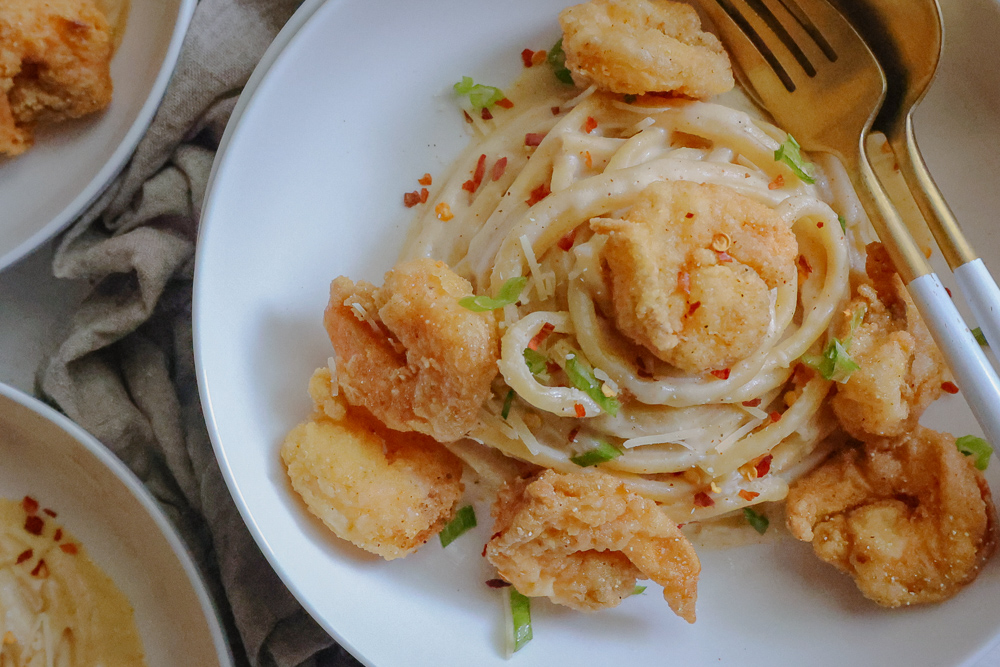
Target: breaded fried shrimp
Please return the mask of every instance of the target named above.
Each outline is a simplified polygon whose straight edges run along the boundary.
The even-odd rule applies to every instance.
[[[954,436],[919,427],[901,438],[876,440],[843,450],[792,486],[787,501],[787,525],[796,538],[811,542],[818,557],[852,576],[863,595],[884,606],[893,607],[946,600],[975,578],[987,558],[995,551],[997,540],[997,517],[987,482],[971,462],[957,450]]]
[[[304,500],[310,512],[319,518],[339,537],[388,560],[408,555],[438,532],[452,516],[455,504],[462,493],[462,463],[442,445],[421,433],[390,431],[360,408],[348,407],[341,396],[331,396],[329,369],[318,369],[310,380],[310,392],[316,407],[312,416],[289,432],[280,451],[293,488]]]
[[[770,289],[796,281],[797,240],[792,232],[771,209],[723,186],[666,180],[649,185],[623,219],[595,218],[590,224],[596,233],[609,235],[602,256],[609,269],[615,320],[618,330],[665,361],[691,374],[726,368],[749,355],[765,335],[771,322]]]
[[[694,620],[700,562],[691,544],[654,502],[629,491],[622,482],[602,472],[561,474],[549,469],[536,478],[519,481],[502,489],[494,507],[495,533],[486,546],[486,555],[502,577],[527,596],[547,596],[554,602],[584,611],[616,606],[632,593],[637,578],[649,578],[664,587],[664,597],[673,611],[692,624]]]
[[[600,88],[617,93],[638,95],[648,92],[673,92],[693,98],[705,98],[728,91],[735,85],[728,56],[717,38],[701,29],[700,20],[692,6],[667,0],[591,0],[585,3],[567,8],[560,15],[567,66],[579,79],[592,81]]]
[[[472,294],[472,285],[449,269],[444,263],[424,258],[405,262],[386,273],[383,287],[377,288],[368,283],[340,277],[333,281],[324,322],[337,356],[339,384],[350,404],[363,406],[392,429],[423,432],[442,442],[456,441],[474,426],[480,406],[489,394],[491,381],[498,372],[499,345],[496,323],[492,313],[473,312],[459,305],[459,299]]]
[[[940,395],[942,383],[949,377],[943,358],[900,278],[895,272],[884,248],[878,242],[868,245],[867,272],[874,284],[858,286],[858,296],[850,302],[847,310],[853,313],[859,308],[866,308],[863,322],[854,332],[849,354],[859,367],[844,384],[840,385],[832,400],[833,409],[844,429],[857,439],[867,440],[872,438],[898,436],[912,429],[928,405]],[[846,321],[840,337],[848,335]]]

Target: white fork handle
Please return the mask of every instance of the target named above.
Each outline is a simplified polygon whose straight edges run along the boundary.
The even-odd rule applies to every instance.
[[[974,317],[991,348],[1000,356],[1000,290],[982,259],[978,258],[955,268],[954,275],[961,292],[973,313]]]
[[[1000,380],[935,273],[919,276],[908,284],[908,288],[924,321],[945,357],[966,400],[984,431],[987,440],[996,447],[1000,447]]]

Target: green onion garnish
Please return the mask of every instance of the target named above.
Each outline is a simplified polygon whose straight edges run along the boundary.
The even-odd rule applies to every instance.
[[[511,634],[513,653],[524,647],[533,637],[531,624],[530,599],[518,592],[512,585],[509,589],[509,606],[510,614],[509,619],[512,623],[511,628]]]
[[[784,161],[798,177],[803,181],[810,184],[815,183],[813,164],[805,160],[801,154],[801,147],[791,135],[788,135],[786,141],[780,145],[774,154],[775,161]]]
[[[838,214],[838,221],[839,221],[843,231],[846,232],[846,227],[847,223],[845,217],[842,215]]]
[[[570,461],[581,467],[588,467],[612,460],[622,454],[622,451],[604,441],[598,441],[596,447],[581,454],[570,458]]]
[[[853,372],[861,367],[849,356],[848,351],[856,331],[862,322],[867,310],[867,306],[861,303],[853,312],[848,336],[842,342],[836,338],[830,340],[821,355],[804,355],[802,359],[803,363],[819,372],[825,379],[845,383]]]
[[[489,297],[484,295],[463,297],[458,303],[462,306],[477,313],[499,309],[517,302],[524,287],[529,279],[525,276],[519,276],[507,280],[501,288],[496,298]]]
[[[439,537],[442,547],[446,547],[457,538],[472,528],[476,527],[477,523],[474,509],[471,505],[467,505],[457,511],[454,518],[440,531]]]
[[[573,77],[565,64],[566,58],[562,45],[562,38],[560,38],[549,51],[547,57],[547,61],[552,68],[557,79],[565,84],[574,85]]]
[[[639,595],[641,594],[646,590],[647,586],[643,585],[636,585],[632,593],[633,597],[635,595]]]
[[[982,331],[980,327],[977,327],[971,330],[971,331],[976,341],[982,346],[990,346]]]
[[[757,512],[750,508],[744,508],[743,513],[748,523],[761,535],[765,534],[769,526],[769,519],[765,516]]]
[[[966,456],[975,456],[974,466],[981,471],[986,470],[989,464],[990,457],[993,452],[993,448],[985,439],[971,435],[968,435],[957,438],[956,445],[959,451]]]
[[[546,373],[547,368],[548,358],[543,354],[534,349],[526,348],[523,353],[525,361],[531,373],[537,376]]]
[[[576,388],[584,392],[598,404],[603,410],[614,417],[622,405],[617,398],[605,395],[602,388],[603,384],[594,376],[592,371],[579,361],[577,356],[566,358],[564,369],[572,385]]]
[[[515,393],[513,389],[510,389],[507,394],[504,401],[501,414],[502,417],[505,421],[508,417],[510,412],[514,397]]]
[[[473,108],[477,110],[491,107],[498,102],[505,98],[503,91],[498,88],[481,84],[476,84],[472,78],[464,75],[460,81],[454,85],[454,90],[461,95],[467,95]]]

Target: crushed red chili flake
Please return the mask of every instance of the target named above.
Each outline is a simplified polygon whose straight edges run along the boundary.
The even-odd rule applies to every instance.
[[[595,129],[597,128],[597,121],[592,116],[588,116],[582,127],[581,126],[582,131],[589,134]]]
[[[539,345],[554,331],[555,327],[552,323],[546,322],[535,336],[528,342],[528,348],[532,350],[537,350]]]
[[[546,62],[548,54],[547,50],[541,49],[543,50],[535,51],[532,57],[532,65],[539,65]]]
[[[491,588],[495,589],[504,588],[512,585],[508,582],[501,579],[495,578],[485,581],[486,585]]]
[[[742,402],[742,405],[748,407],[757,407],[761,404],[762,400],[760,397],[754,399]]]
[[[471,193],[475,193],[478,188],[481,184],[485,173],[485,167],[486,155],[482,153],[477,161],[477,165],[474,171],[473,178],[463,183],[462,188]]]
[[[742,489],[738,491],[738,495],[746,501],[749,502],[753,500],[761,494],[743,489]]]
[[[498,159],[494,164],[492,168],[491,177],[493,181],[498,181],[503,175],[507,166],[508,158],[504,156]]]
[[[421,188],[420,193],[420,203],[426,203],[429,196],[429,192],[427,188]]]
[[[428,186],[432,184],[432,177],[430,173],[425,173],[418,181],[419,185]]]
[[[686,218],[689,219],[694,217],[694,213],[692,212],[687,212],[685,215]]]
[[[586,411],[583,405],[578,403],[574,403],[574,409],[575,413],[578,418],[582,418],[586,416]]]
[[[696,312],[701,306],[701,301],[696,301],[691,303],[688,309],[687,314],[689,316]]]
[[[715,502],[713,498],[703,491],[694,494],[693,504],[697,507],[705,508],[714,506]]]
[[[812,268],[806,257],[803,255],[799,255],[797,262],[802,271],[807,275],[811,274]]]
[[[529,199],[525,201],[530,207],[542,200],[551,193],[548,183],[543,183],[531,191]]]
[[[486,557],[487,548],[488,544],[484,544],[481,554],[482,557]]]
[[[718,370],[714,370],[710,371],[712,375],[722,380],[725,380],[729,378],[731,371],[732,370],[728,368]]]
[[[824,226],[824,222],[820,221],[819,223],[818,221],[816,227],[822,229]]]
[[[576,442],[577,437],[579,433],[580,429],[579,427],[575,427],[568,433],[568,442]]]
[[[39,507],[39,502],[29,496],[25,496],[22,501],[22,507],[27,514],[32,515],[38,511]]]
[[[770,470],[773,455],[767,454],[755,463],[754,468],[758,478],[762,477],[768,474]]]
[[[534,51],[530,49],[526,48],[521,51],[521,57],[523,64],[525,68],[529,68],[533,66],[532,58]]]
[[[717,255],[719,262],[724,263],[732,262],[734,260],[727,252],[717,251]]]
[[[53,536],[53,540],[57,542],[61,540],[63,535],[62,529],[61,528],[57,528]]]
[[[446,222],[454,218],[454,215],[451,210],[449,205],[445,202],[440,202],[435,207],[435,213],[439,219]]]
[[[776,411],[772,411],[769,415],[769,417],[772,423],[777,422],[781,419],[781,413],[780,413]]]
[[[782,174],[778,174],[772,182],[768,184],[768,189],[775,190],[783,187],[784,183],[784,178]]]
[[[28,533],[38,536],[42,533],[44,526],[44,520],[39,517],[34,515],[31,515],[26,517],[24,528]]]
[[[584,151],[584,163],[587,168],[593,168],[593,159],[591,153],[588,151]]]
[[[685,294],[690,295],[690,274],[686,271],[681,270],[678,274],[678,286]]]
[[[44,508],[42,511],[47,515],[53,518],[57,518],[57,513],[54,511],[48,508]]]
[[[481,111],[481,118],[484,120],[489,120],[493,119],[493,117],[492,113],[488,109],[484,107]]]
[[[20,564],[32,558],[33,554],[33,550],[29,548],[24,551],[20,553],[16,559],[15,564]]]
[[[468,112],[463,110],[463,114],[465,118],[466,122],[471,124],[473,121],[472,117],[470,116]]]
[[[419,192],[415,191],[411,192],[404,193],[404,204],[407,208],[411,208],[421,203],[421,197]]]
[[[574,243],[578,228],[574,228],[561,237],[557,244],[559,248],[565,251],[569,251],[572,247]]]
[[[33,570],[31,571],[31,575],[35,577],[42,578],[47,578],[49,575],[48,567],[45,562],[44,559],[40,559]]]
[[[550,109],[553,116],[554,114],[554,116],[559,114],[561,110],[559,106],[554,106]]]
[[[546,135],[543,133],[527,133],[525,136],[525,146],[538,146],[542,141]]]
[[[510,109],[514,107],[514,103],[507,98],[503,98],[495,103],[496,105],[502,108],[506,109]]]
[[[949,394],[955,394],[959,393],[959,387],[952,382],[948,381],[941,384],[941,389]]]
[[[64,543],[60,545],[60,549],[65,553],[71,555],[76,555],[78,552],[78,548],[76,544],[70,543]]]
[[[947,294],[950,298],[953,296],[951,291],[949,288],[945,287],[945,290]]]

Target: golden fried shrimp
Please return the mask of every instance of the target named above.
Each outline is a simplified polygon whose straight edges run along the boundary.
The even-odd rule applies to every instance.
[[[408,555],[438,532],[453,516],[454,507],[463,490],[461,461],[442,445],[425,435],[389,430],[362,409],[347,406],[342,397],[331,395],[331,377],[328,369],[318,369],[312,377],[308,386],[316,408],[310,419],[292,429],[280,450],[293,488],[304,500],[308,509],[339,537],[388,560]]]
[[[858,439],[898,436],[912,429],[928,405],[940,395],[942,384],[949,376],[944,360],[900,278],[894,271],[887,254],[881,244],[868,245],[867,271],[875,286],[861,285],[858,289],[858,297],[851,301],[847,311],[854,313],[859,308],[866,308],[862,324],[854,331],[849,350],[850,356],[860,367],[840,386],[831,402],[835,413],[845,430]],[[850,323],[846,321],[838,337],[848,336]]]
[[[664,597],[674,612],[692,624],[694,620],[700,562],[691,544],[654,502],[630,492],[622,482],[602,472],[561,474],[549,469],[536,478],[519,481],[502,489],[493,509],[496,532],[487,544],[486,555],[502,577],[527,596],[547,596],[555,602],[583,611],[615,606],[632,594],[637,578],[650,578],[664,587]]]
[[[111,31],[104,16],[90,0],[7,0],[0,3],[0,155],[18,156],[32,145],[35,124],[42,122],[55,122],[80,117],[106,107],[112,96],[110,65],[112,50]]]
[[[473,293],[471,285],[441,262],[421,258],[400,264],[386,274],[383,288],[341,277],[332,282],[324,323],[337,356],[339,383],[349,403],[365,407],[391,429],[423,432],[442,442],[456,441],[475,425],[480,405],[489,396],[491,382],[498,371],[499,346],[496,322],[491,312],[477,313],[460,306],[458,300]]]
[[[623,219],[596,218],[590,222],[595,232],[609,235],[602,257],[609,267],[615,320],[620,331],[665,361],[691,374],[726,368],[749,355],[766,335],[771,321],[770,289],[796,281],[797,242],[793,233],[771,209],[723,186],[666,180],[649,185]]]
[[[697,13],[690,5],[666,0],[591,0],[585,3],[567,8],[560,15],[567,66],[578,78],[592,81],[600,88],[618,93],[639,95],[648,92],[673,92],[693,98],[705,98],[728,91],[735,85],[728,57],[717,37],[702,30]]]
[[[792,486],[787,501],[787,524],[793,536],[811,542],[818,557],[852,576],[863,595],[882,605],[890,607],[945,600],[973,580],[997,544],[997,517],[987,482],[955,445],[955,437],[920,427],[900,438],[876,440],[843,450]]]

